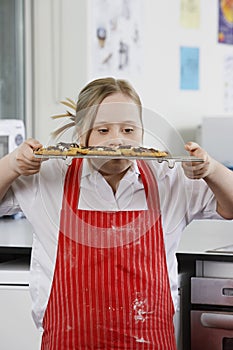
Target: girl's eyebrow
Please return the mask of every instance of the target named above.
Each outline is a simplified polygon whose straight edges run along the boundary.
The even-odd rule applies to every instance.
[[[137,125],[139,124],[134,121],[130,120],[125,120],[127,121],[111,121],[113,122],[109,121],[100,121],[94,124],[94,127],[101,125],[110,124],[130,124]]]
[[[95,125],[93,126],[98,126],[101,125],[110,123],[106,121],[105,121],[101,121],[93,124]]]

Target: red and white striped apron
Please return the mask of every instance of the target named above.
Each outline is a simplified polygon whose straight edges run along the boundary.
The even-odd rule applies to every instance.
[[[42,341],[42,350],[108,349],[141,349],[176,350],[173,321],[174,309],[170,291],[159,205],[157,184],[151,171],[146,163],[142,161],[138,162],[147,198],[148,210],[113,212],[90,211],[77,209],[79,194],[80,177],[82,166],[82,160],[74,159],[67,172],[64,188],[63,203],[60,221],[60,228],[57,257],[51,293],[43,322],[44,331]]]

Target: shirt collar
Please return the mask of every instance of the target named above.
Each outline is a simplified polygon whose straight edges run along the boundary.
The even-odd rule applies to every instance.
[[[87,159],[83,159],[83,165],[81,178],[83,178],[95,173],[95,172],[99,172],[93,168],[91,164]],[[130,170],[135,172],[135,174],[140,175],[140,172],[138,167],[136,161],[132,161],[132,165],[130,166]]]

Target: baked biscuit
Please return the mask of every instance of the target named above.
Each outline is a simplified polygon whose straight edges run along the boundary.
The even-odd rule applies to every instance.
[[[118,149],[121,153],[121,155],[126,156],[132,156],[133,154],[131,153],[133,153],[132,149],[133,151],[133,146],[131,145],[122,145],[118,147]]]
[[[138,147],[133,147],[131,151],[131,155],[133,156],[148,157],[164,157],[168,156],[168,153],[165,151],[160,151],[152,148],[148,148],[140,146]]]
[[[106,146],[90,146],[89,145],[87,154],[90,155],[96,155],[113,156],[120,156],[121,154],[120,150],[117,148],[110,147]]]
[[[118,148],[123,156],[128,156],[135,157],[133,156],[148,157],[164,157],[168,156],[168,153],[165,151],[156,150],[156,149],[139,146],[135,147],[130,145],[123,145]]]

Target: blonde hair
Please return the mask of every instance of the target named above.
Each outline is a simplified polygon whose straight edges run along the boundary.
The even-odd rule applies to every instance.
[[[56,137],[61,135],[63,132],[71,127],[75,126],[75,131],[77,134],[77,130],[81,130],[85,133],[85,137],[84,146],[88,146],[88,142],[90,134],[92,130],[95,119],[99,106],[104,99],[109,96],[115,93],[119,93],[119,92],[128,97],[138,106],[140,113],[141,120],[142,118],[142,106],[140,98],[136,91],[128,81],[121,79],[117,79],[110,77],[102,78],[94,80],[89,83],[80,91],[76,105],[72,100],[68,99],[62,103],[69,107],[75,109],[75,114],[68,112],[65,114],[57,116],[53,116],[54,119],[62,117],[67,117],[72,120],[67,124],[53,132],[52,135]]]

